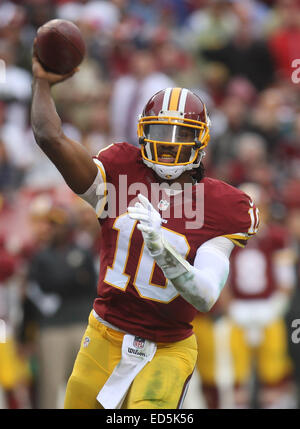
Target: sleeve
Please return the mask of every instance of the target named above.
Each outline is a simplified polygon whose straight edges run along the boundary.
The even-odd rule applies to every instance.
[[[95,159],[101,163],[105,170],[106,174],[106,178],[108,183],[117,184],[119,179],[119,175],[127,175],[129,170],[132,169],[137,160],[137,155],[140,154],[140,150],[132,145],[125,142],[118,142],[110,145],[100,150]]]
[[[228,198],[224,207],[224,211],[226,220],[226,232],[222,236],[229,239],[238,247],[245,247],[249,239],[257,233],[259,225],[259,211],[250,197],[246,193],[240,192],[235,193]]]
[[[136,152],[135,148],[127,143],[113,143],[99,151],[98,153],[93,159],[98,168],[98,173],[93,183],[87,191],[79,196],[90,204],[94,209],[99,220],[104,213],[107,202],[109,205],[109,194],[114,195],[115,190],[119,187],[120,178],[123,175],[127,175],[129,170],[136,161]]]
[[[107,182],[111,182],[115,172],[114,173],[115,167],[115,156],[117,151],[116,144],[113,143],[104,148],[99,151],[97,155],[93,158],[95,162],[99,162],[105,171],[106,179]]]
[[[228,260],[234,247],[234,245],[231,240],[228,239],[224,237],[216,237],[214,238],[209,240],[203,243],[197,250],[196,256],[195,258],[194,265],[197,269],[198,260],[202,258],[198,256],[200,251],[204,249],[205,250],[220,254],[221,256],[227,258]]]
[[[78,196],[90,204],[94,209],[96,213],[98,218],[100,217],[104,209],[106,203],[107,195],[107,181],[105,169],[102,163],[96,158],[92,158],[98,168],[98,172],[96,177],[93,183],[87,191],[83,194],[78,194]]]
[[[201,291],[201,295],[209,305],[209,309],[215,304],[228,278],[229,272],[229,258],[234,245],[231,241],[223,237],[217,237],[206,242],[199,247],[196,254],[193,267],[194,280],[196,284]]]
[[[163,253],[162,255],[154,258],[163,271],[166,277],[171,279],[173,285],[185,300],[195,307],[198,311],[205,312],[210,310],[217,300],[227,280],[229,272],[229,256],[234,246],[231,241],[223,237],[216,237],[206,242],[199,247],[194,261],[194,265],[190,266],[176,251],[170,247],[167,248],[167,253]]]

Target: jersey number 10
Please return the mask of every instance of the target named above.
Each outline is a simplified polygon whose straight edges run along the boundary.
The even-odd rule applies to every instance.
[[[118,232],[113,263],[111,267],[107,267],[106,273],[104,279],[105,283],[124,291],[125,291],[130,281],[130,277],[125,271],[130,250],[131,245],[131,239],[137,223],[138,222],[128,217],[127,213],[116,218],[112,228]],[[148,252],[143,243],[138,259],[136,271],[132,283],[136,289],[140,297],[160,302],[167,303],[174,299],[179,294],[170,281],[167,278],[164,286],[159,285],[152,282],[153,273],[155,268],[155,262]],[[163,227],[163,233],[166,239],[172,246],[186,258],[187,254],[189,253],[190,247],[185,236]]]

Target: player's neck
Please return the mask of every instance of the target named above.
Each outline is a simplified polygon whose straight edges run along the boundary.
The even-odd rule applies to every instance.
[[[195,181],[190,174],[190,172],[186,171],[181,175],[181,176],[176,179],[172,180],[165,180],[157,176],[159,183],[165,183],[167,182],[170,186],[176,184],[178,184],[178,187],[184,188],[184,184],[192,184],[192,185],[196,183]]]

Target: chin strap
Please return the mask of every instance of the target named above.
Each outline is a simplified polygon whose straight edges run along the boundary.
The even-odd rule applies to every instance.
[[[143,161],[147,167],[151,168],[160,178],[167,180],[174,180],[181,176],[185,171],[191,171],[199,167],[202,160],[206,154],[204,150],[200,150],[199,153],[197,162],[192,164],[182,165],[161,165],[147,160],[143,157]],[[145,147],[145,151],[146,151],[149,158],[148,148]],[[148,143],[142,143],[146,146]],[[139,140],[144,139],[143,137]]]

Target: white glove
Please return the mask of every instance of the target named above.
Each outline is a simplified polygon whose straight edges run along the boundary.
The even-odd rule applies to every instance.
[[[141,194],[138,194],[138,198],[140,202],[135,203],[135,207],[128,207],[128,213],[131,218],[139,221],[137,227],[142,233],[144,241],[152,257],[159,255],[163,252],[164,248],[162,237],[161,224],[166,222],[154,208],[147,198]]]
[[[178,277],[182,274],[187,273],[191,268],[190,264],[173,248],[163,236],[162,231],[161,224],[166,222],[154,208],[145,196],[139,194],[138,197],[140,201],[136,203],[134,207],[128,207],[128,213],[131,218],[139,221],[137,227],[142,233],[145,244],[150,254],[162,270],[166,278],[171,280]]]

